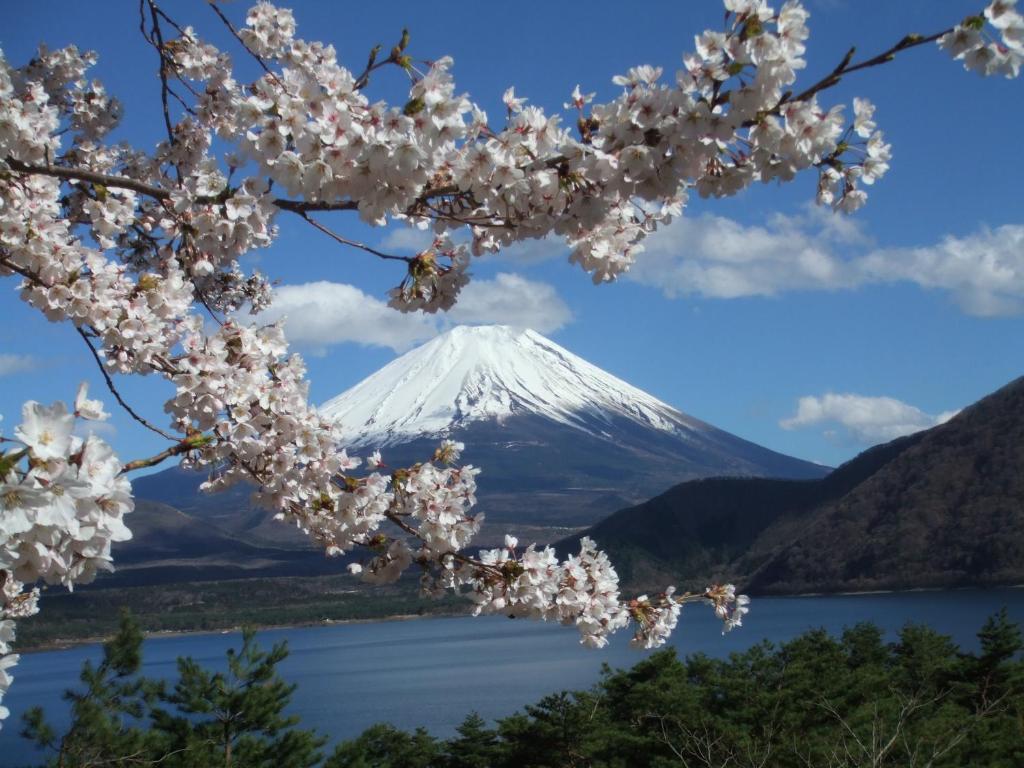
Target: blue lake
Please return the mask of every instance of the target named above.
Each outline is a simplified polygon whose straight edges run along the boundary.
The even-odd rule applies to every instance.
[[[499,617],[466,617],[340,625],[263,631],[257,636],[264,645],[286,639],[292,655],[279,667],[283,676],[298,686],[290,711],[300,716],[302,725],[330,735],[332,741],[355,736],[371,724],[385,720],[407,730],[421,725],[437,736],[448,736],[473,709],[489,720],[510,714],[549,693],[587,687],[598,680],[602,663],[628,668],[645,655],[629,647],[625,633],[599,652],[579,646],[575,629]],[[723,637],[720,624],[706,606],[687,606],[672,642],[680,655],[699,652],[722,657],[764,640],[783,643],[810,628],[823,627],[834,633],[863,620],[882,626],[891,640],[906,622],[930,625],[968,650],[978,647],[975,634],[987,617],[1005,605],[1014,621],[1024,625],[1024,588],[841,596],[756,599],[744,627]],[[75,683],[83,660],[101,657],[98,644],[68,650],[25,654],[14,671],[15,681],[5,702],[12,712],[0,733],[0,765],[19,765],[33,761],[39,753],[18,735],[22,712],[40,704],[58,729],[67,723],[67,709],[60,692]],[[151,638],[144,645],[144,674],[173,680],[177,656],[190,656],[210,667],[223,667],[224,650],[241,642],[237,633]]]

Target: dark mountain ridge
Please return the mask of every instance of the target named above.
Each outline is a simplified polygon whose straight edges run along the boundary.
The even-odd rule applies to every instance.
[[[643,504],[616,513],[587,531],[610,554],[625,582],[638,588],[656,588],[670,582],[696,588],[709,579],[735,580],[753,593],[787,593],[1024,583],[1024,377],[964,410],[948,423],[865,451],[821,480],[795,481],[748,478],[717,478],[684,483]],[[560,551],[572,551],[578,536],[559,543]]]

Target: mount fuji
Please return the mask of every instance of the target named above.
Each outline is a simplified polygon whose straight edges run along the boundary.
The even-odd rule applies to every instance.
[[[406,466],[430,457],[442,437],[465,442],[463,461],[483,468],[477,479],[479,509],[488,519],[474,544],[495,547],[509,531],[527,541],[547,543],[570,536],[620,510],[645,501],[686,480],[712,476],[762,476],[809,480],[826,474],[827,468],[772,452],[687,415],[589,363],[533,331],[498,326],[457,327],[398,358],[356,386],[323,404],[321,412],[341,423],[347,449],[361,457],[379,447],[389,467]],[[307,575],[337,571],[337,563],[313,554],[308,538],[277,522],[251,502],[252,487],[241,484],[218,495],[198,492],[203,476],[176,466],[134,481],[138,505],[131,524],[136,536],[118,549],[118,574],[104,582],[132,584],[273,575]]]
[[[588,525],[633,502],[646,499],[684,480],[713,476],[765,476],[798,479],[820,478],[828,468],[773,452],[692,417],[591,364],[534,331],[502,326],[458,326],[401,356],[355,386],[321,406],[321,412],[341,425],[345,447],[358,454],[380,447],[386,463],[395,467],[429,458],[439,439],[448,438],[466,443],[463,461],[484,468],[478,479],[479,507],[492,523],[571,527]]]

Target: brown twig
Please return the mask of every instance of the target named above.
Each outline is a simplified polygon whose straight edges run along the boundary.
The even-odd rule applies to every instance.
[[[147,0],[152,23],[149,41],[157,50],[160,61],[159,75],[161,83],[161,93],[162,111],[169,142],[172,146],[176,141],[170,116],[168,99],[169,87],[167,72],[168,67],[165,46],[154,0]]]
[[[116,388],[98,352],[91,342],[88,334],[83,328],[76,326],[75,330],[81,336],[96,362],[108,388],[119,404],[129,415],[143,426],[168,440],[173,441],[179,439],[158,428],[136,412],[122,397]]]
[[[82,181],[100,185],[113,189],[127,189],[160,201],[165,201],[171,198],[171,190],[127,177],[101,173],[82,168],[28,163],[8,156],[4,161],[11,170],[23,174],[39,174],[72,181]],[[353,211],[358,209],[358,202],[349,200],[337,201],[308,201],[279,198],[272,202],[278,209],[300,214],[312,212]],[[425,189],[414,205],[434,198],[452,194],[456,190],[450,186]],[[194,199],[197,204],[210,204],[221,202],[221,198],[214,196],[200,196]]]
[[[10,260],[8,251],[4,248],[0,248],[0,265],[23,277],[38,286],[47,287],[38,276],[32,273],[24,268],[17,265]]]
[[[403,261],[407,263],[411,261],[411,257],[393,255],[384,253],[373,248],[363,243],[351,240],[340,235],[314,219],[304,212],[298,214],[306,221],[317,229],[341,244],[357,248],[365,251],[382,259],[389,260]]]
[[[186,453],[199,447],[199,442],[196,438],[188,437],[165,450],[149,458],[132,460],[124,464],[119,474],[125,474],[132,471],[144,468],[155,466],[170,458]]]
[[[358,201],[337,201],[333,202],[323,201],[299,201],[284,199],[274,199],[274,205],[280,209],[295,213],[343,211],[351,211],[358,210]]]
[[[837,85],[844,76],[870,67],[877,66],[892,61],[897,53],[935,41],[954,30],[950,28],[928,36],[910,34],[905,36],[890,48],[871,58],[851,65],[850,63],[855,53],[855,48],[851,47],[837,66],[826,76],[795,96],[789,93],[784,94],[776,106],[770,110],[768,114],[777,114],[786,103],[806,101],[819,92]]]
[[[27,174],[39,174],[72,181],[83,181],[104,186],[110,188],[131,190],[158,200],[168,200],[172,194],[169,190],[132,179],[127,177],[98,173],[87,169],[56,166],[50,164],[42,165],[26,163],[11,157],[5,159],[6,165],[15,172]]]

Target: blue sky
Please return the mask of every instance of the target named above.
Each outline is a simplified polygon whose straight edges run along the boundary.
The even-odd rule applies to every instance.
[[[281,305],[289,310],[289,332],[308,361],[312,399],[318,403],[344,390],[447,322],[495,320],[531,324],[568,349],[689,413],[773,449],[832,465],[844,461],[868,445],[959,409],[1021,374],[1024,298],[1024,208],[1020,186],[1024,162],[1018,143],[1024,118],[1024,83],[999,79],[982,80],[931,47],[909,52],[889,65],[855,75],[822,98],[827,105],[865,95],[877,105],[876,120],[893,146],[892,168],[859,214],[838,219],[812,206],[815,178],[751,189],[728,201],[692,201],[682,221],[660,235],[632,273],[614,284],[594,287],[557,242],[476,260],[464,308],[447,320],[401,317],[380,308],[381,297],[402,278],[393,265],[336,245],[301,222],[280,217],[281,237],[251,262],[282,283]],[[454,56],[457,85],[500,123],[502,92],[511,84],[532,103],[557,111],[577,83],[603,100],[617,93],[610,77],[642,62],[663,66],[670,77],[699,31],[720,25],[723,10],[716,0],[646,5],[642,13],[612,2],[487,4],[365,3],[293,2],[301,36],[334,43],[347,66],[359,70],[374,42],[392,43],[408,25],[415,57]],[[42,40],[52,47],[72,43],[101,53],[96,75],[127,105],[120,137],[147,148],[161,136],[154,55],[137,32],[137,2],[72,3],[39,1],[7,7],[0,43],[12,64],[23,64]],[[10,278],[0,295],[0,411],[11,426],[23,400],[70,399],[83,376],[103,391],[79,338],[66,327],[52,325],[20,303]],[[872,55],[910,32],[936,32],[983,6],[958,0],[811,0],[807,83],[831,69],[850,45]],[[249,65],[230,44],[205,3],[181,0],[167,6],[176,17],[233,54],[243,75]],[[126,459],[160,448],[128,418],[116,413],[106,435]],[[403,252],[409,233],[368,229],[344,213],[329,222],[345,234]],[[130,400],[158,421],[169,388],[159,381],[130,381],[123,388]],[[383,71],[370,86],[372,96],[401,100],[402,74]],[[238,21],[248,4],[221,4]]]

